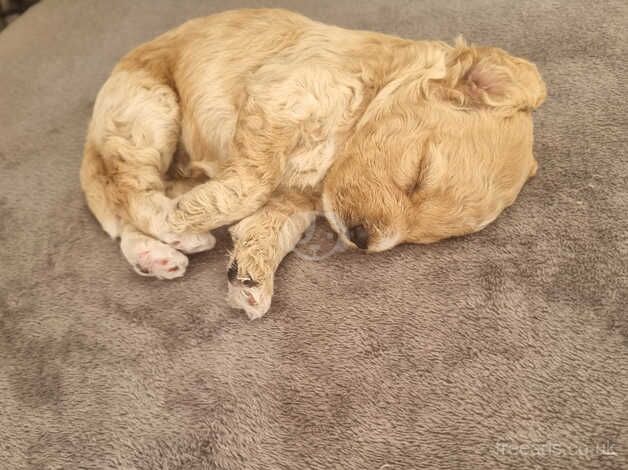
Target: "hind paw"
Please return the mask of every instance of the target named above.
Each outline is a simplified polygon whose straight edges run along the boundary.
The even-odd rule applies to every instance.
[[[123,237],[121,244],[121,248],[123,253],[136,272],[142,276],[146,276],[155,277],[161,279],[172,279],[180,277],[185,273],[188,263],[188,258],[177,250],[157,240],[141,235],[135,235],[137,236]]]
[[[188,260],[186,256],[174,249],[164,245],[163,247],[154,248],[138,253],[137,261],[133,266],[136,272],[143,276],[151,276],[160,279],[172,279],[180,277],[184,275],[188,264]]]

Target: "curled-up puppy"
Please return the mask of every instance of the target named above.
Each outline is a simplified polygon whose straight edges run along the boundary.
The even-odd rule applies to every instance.
[[[120,61],[98,95],[86,141],[80,180],[90,208],[110,237],[121,238],[121,251],[139,274],[167,279],[182,276],[187,266],[187,254],[209,249],[215,244],[210,229],[237,222],[231,229],[235,247],[228,267],[229,301],[255,319],[270,309],[275,269],[321,211],[345,243],[368,251],[383,251],[403,242],[424,243],[481,230],[514,201],[525,182],[538,168],[532,153],[532,111],[544,101],[546,88],[535,66],[500,49],[404,39],[372,32],[353,31],[325,25],[284,10],[237,10],[191,21],[133,50]]]

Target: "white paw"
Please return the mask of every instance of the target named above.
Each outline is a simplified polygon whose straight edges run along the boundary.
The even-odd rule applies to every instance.
[[[228,282],[228,292],[227,301],[231,307],[244,310],[248,317],[252,320],[260,318],[266,314],[270,307],[272,294],[268,294],[262,286],[258,286],[248,287],[240,283],[236,284]]]
[[[162,237],[162,240],[178,250],[188,254],[196,253],[212,249],[215,245],[216,240],[211,233],[208,232],[203,234],[192,234],[188,233],[176,234],[167,234]]]
[[[153,215],[153,219],[151,225],[151,233],[158,239],[170,245],[180,251],[189,254],[196,253],[212,249],[215,245],[216,240],[212,234],[208,232],[204,233],[196,233],[186,232],[178,233],[174,232],[168,222],[168,215],[176,206],[176,200],[169,200],[163,210]]]
[[[270,308],[273,290],[272,280],[264,282],[259,282],[252,279],[248,274],[239,275],[238,270],[238,263],[234,260],[231,264],[228,273],[228,291],[227,300],[230,306],[236,308],[244,310],[250,320],[261,318]]]
[[[146,237],[139,237],[121,241],[121,246],[123,253],[134,269],[139,274],[143,276],[150,276],[162,279],[173,279],[183,276],[186,270],[188,264],[188,260],[186,256],[175,249],[159,241]]]

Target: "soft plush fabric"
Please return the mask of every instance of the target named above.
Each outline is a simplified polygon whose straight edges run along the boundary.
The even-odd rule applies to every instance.
[[[36,5],[0,34],[0,283],[0,469],[16,469],[496,469],[501,468],[628,469],[627,187],[626,32],[628,10],[625,1],[463,1],[344,0],[306,1],[48,0]],[[95,95],[117,59],[134,46],[192,17],[241,6],[284,6],[325,22],[419,38],[453,39],[459,32],[472,42],[497,45],[537,63],[549,88],[548,102],[536,113],[536,155],[541,167],[512,208],[479,234],[427,246],[405,246],[374,256],[346,250],[329,256],[328,228],[320,221],[316,236],[280,266],[272,309],[262,320],[252,321],[226,305],[226,254],[231,242],[224,230],[214,251],[194,256],[185,278],[170,283],[138,277],[88,212],[79,188],[78,172],[85,129]]]

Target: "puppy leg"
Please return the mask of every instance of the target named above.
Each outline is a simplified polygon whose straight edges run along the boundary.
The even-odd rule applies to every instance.
[[[189,234],[206,232],[214,228],[234,222],[248,216],[264,204],[275,186],[265,181],[256,170],[235,164],[216,178],[194,188],[180,197],[169,213],[164,213],[165,217],[163,221],[164,231],[158,235],[160,239],[167,241],[171,238],[175,238],[182,233]]]
[[[268,112],[261,108],[257,100],[250,99],[241,107],[236,130],[229,149],[229,159],[224,168],[216,174],[215,178],[193,189],[179,198],[176,207],[166,218],[166,224],[173,233],[204,232],[220,226],[232,223],[250,215],[264,205],[278,185],[288,155],[292,155],[304,139],[299,121],[287,119],[280,111],[271,108]]]
[[[85,148],[85,154],[81,172],[81,182],[90,206],[102,224],[113,216],[114,220],[131,225],[145,233],[155,236],[183,251],[190,253],[212,248],[215,240],[210,234],[190,234],[182,233],[163,237],[165,216],[175,204],[164,192],[164,180],[176,148],[179,135],[179,110],[176,95],[173,90],[145,71],[115,71],[103,87],[96,101]],[[118,234],[110,228],[109,233]]]
[[[188,260],[186,256],[170,246],[146,235],[140,232],[127,223],[123,228],[121,234],[121,248],[122,252],[133,268],[137,273],[143,276],[152,276],[161,279],[172,279],[180,277],[184,274],[188,264]]]
[[[161,191],[147,192],[143,194],[137,193],[130,197],[128,206],[131,220],[140,222],[140,226],[144,232],[152,235],[176,249],[184,253],[191,254],[213,249],[216,240],[210,232],[201,233],[193,233],[189,232],[175,233],[166,228],[165,217],[173,208],[175,204],[175,200],[169,199]]]
[[[234,242],[234,248],[230,261],[228,273],[228,300],[231,306],[245,310],[250,319],[255,319],[264,315],[270,307],[274,282],[274,273],[284,256],[292,250],[303,233],[315,218],[315,208],[313,199],[295,193],[276,195],[259,211],[241,221],[230,229]]]

